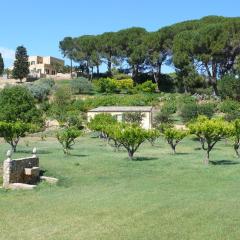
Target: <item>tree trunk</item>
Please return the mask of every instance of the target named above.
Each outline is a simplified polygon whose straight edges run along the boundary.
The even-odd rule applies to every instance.
[[[128,150],[128,155],[131,160],[133,159],[133,156],[134,154],[132,150]]]
[[[207,152],[206,157],[204,162],[206,166],[207,165],[209,164],[209,155],[210,151],[208,149]]]
[[[173,154],[176,154],[176,145],[171,145],[173,152]]]
[[[99,66],[97,64],[96,68],[97,66],[97,74],[99,77]]]
[[[112,64],[111,59],[108,59],[108,64],[107,62],[108,68],[108,72],[109,76],[112,76]]]
[[[70,75],[72,79],[72,59],[70,59]]]
[[[234,149],[236,153],[237,157],[240,157],[239,148],[239,144],[234,144]]]

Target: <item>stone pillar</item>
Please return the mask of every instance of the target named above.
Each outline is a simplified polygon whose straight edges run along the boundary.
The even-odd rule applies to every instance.
[[[12,165],[12,161],[11,157],[12,153],[11,150],[8,150],[6,155],[7,157],[8,158],[4,161],[3,166],[3,187],[6,188],[9,186],[10,182],[11,171]]]

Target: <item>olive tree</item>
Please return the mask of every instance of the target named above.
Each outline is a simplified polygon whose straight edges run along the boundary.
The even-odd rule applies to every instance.
[[[209,157],[210,153],[217,142],[218,142],[229,135],[231,131],[231,126],[225,121],[219,118],[213,119],[209,119],[205,117],[201,116],[193,123],[189,124],[189,128],[191,133],[196,135],[198,137],[201,144],[203,150],[206,151],[206,157],[204,161],[204,162],[207,166],[209,162]]]
[[[163,134],[165,138],[166,139],[168,144],[170,145],[172,149],[174,154],[176,153],[176,147],[180,141],[181,141],[188,135],[188,131],[181,129],[177,129],[173,127],[174,128],[166,128],[163,130]]]

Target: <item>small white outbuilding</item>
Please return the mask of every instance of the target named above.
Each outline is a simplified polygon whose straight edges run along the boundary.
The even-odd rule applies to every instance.
[[[89,121],[96,116],[95,115],[102,113],[107,113],[113,115],[111,116],[116,116],[118,121],[124,121],[123,117],[124,113],[138,113],[138,112],[142,113],[143,116],[141,126],[145,129],[151,129],[152,127],[152,111],[153,107],[151,106],[102,106],[104,107],[99,107],[91,110],[87,112],[88,121]]]

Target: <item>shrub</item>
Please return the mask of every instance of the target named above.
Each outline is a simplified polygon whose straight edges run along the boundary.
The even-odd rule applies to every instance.
[[[142,120],[144,116],[144,114],[140,112],[127,112],[129,113],[125,113],[124,112],[123,117],[124,122],[128,123],[132,123],[136,124],[140,126],[142,122]]]
[[[29,84],[27,84],[27,87],[28,89],[36,100],[39,102],[44,102],[42,101],[46,100],[52,89],[55,84],[54,80],[50,79],[41,79],[33,83]]]
[[[211,118],[214,114],[215,110],[215,104],[213,103],[202,103],[204,104],[199,104],[198,107],[198,115],[203,115],[209,117],[207,118]]]
[[[162,112],[165,112],[169,114],[173,114],[176,113],[177,109],[176,102],[174,100],[170,100],[170,101],[165,102],[162,108]]]
[[[240,109],[240,105],[239,102],[229,99],[227,99],[223,101],[219,104],[219,110],[224,113],[230,113],[234,111],[238,111]]]
[[[154,83],[150,80],[149,80],[141,84],[139,84],[138,83],[137,88],[139,91],[151,93],[155,92],[157,88],[157,84]]]
[[[233,139],[234,143],[233,146],[237,156],[240,157],[240,151],[239,153],[240,143],[240,118],[236,120],[232,123],[232,127],[231,132],[230,134]]]
[[[71,85],[72,91],[76,94],[87,94],[92,93],[93,89],[93,86],[91,82],[87,79],[83,77],[81,77],[76,79],[75,79],[71,81]]]
[[[65,87],[61,87],[56,90],[56,91],[53,98],[53,103],[51,108],[51,112],[55,119],[56,118],[60,123],[64,123],[65,122],[67,117],[68,111],[70,108],[72,101],[71,89]]]
[[[125,79],[121,80],[115,80],[116,82],[117,88],[122,91],[131,92],[133,90],[134,84],[133,80],[131,79]]]
[[[197,117],[198,115],[198,107],[196,103],[194,102],[189,102],[191,103],[187,103],[182,106],[180,111],[180,115],[182,118],[184,122],[188,122],[193,119]]]
[[[114,93],[119,92],[119,91],[116,80],[109,78],[101,78],[96,81],[96,83],[97,91],[101,93]]]
[[[222,98],[229,98],[227,97],[234,99],[240,99],[240,79],[236,78],[235,75],[225,75],[218,83],[219,91]]]
[[[136,94],[132,95],[113,95],[101,96],[90,98],[88,98],[84,100],[78,100],[74,101],[73,106],[74,109],[80,111],[85,112],[93,108],[95,108],[101,106],[139,106],[154,105],[158,100],[158,96],[154,94]]]

